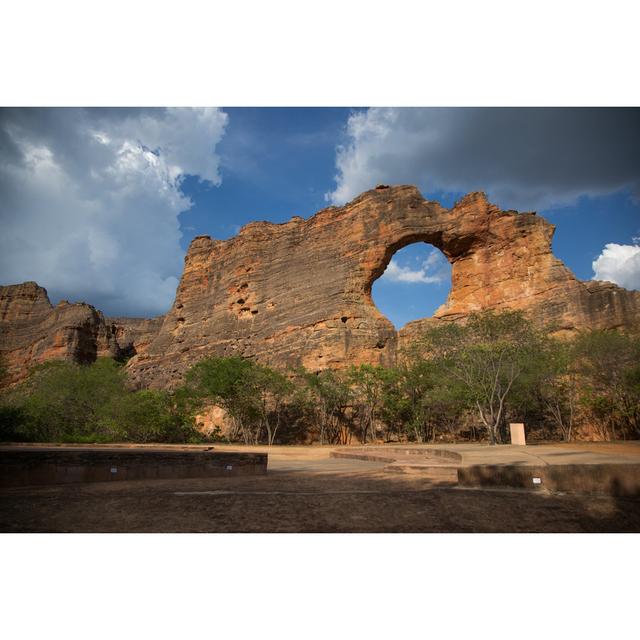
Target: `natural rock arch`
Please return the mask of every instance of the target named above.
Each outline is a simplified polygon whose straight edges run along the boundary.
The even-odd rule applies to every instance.
[[[451,290],[451,275],[450,270],[451,262],[440,249],[424,238],[399,241],[396,246],[390,246],[385,256],[381,274],[379,276],[380,268],[374,270],[372,282],[368,283],[367,290],[373,305],[400,330],[409,322],[420,319],[427,320],[432,317],[440,308],[447,305]],[[403,249],[411,247],[415,248],[420,246],[429,250],[426,260],[435,252],[441,257],[448,261],[449,271],[445,279],[437,283],[438,285],[448,283],[448,289],[443,299],[439,293],[437,297],[442,301],[435,310],[422,316],[413,312],[413,305],[408,308],[400,304],[393,310],[396,314],[400,311],[404,311],[403,315],[415,315],[413,320],[403,320],[403,324],[400,328],[392,319],[393,314],[390,310],[392,305],[381,290],[382,288],[386,289],[387,294],[392,291],[394,296],[403,290],[399,288],[410,282],[409,286],[412,290],[411,297],[412,301],[427,302],[433,302],[433,289],[425,290],[423,282],[398,280],[384,282],[382,281],[392,261],[399,258],[403,260],[402,253]],[[437,270],[425,275],[442,275],[440,271],[441,267],[437,267]],[[418,268],[423,268],[423,264],[417,264]],[[430,286],[434,286],[437,282],[432,282]],[[406,265],[399,265],[402,270]],[[414,265],[408,265],[410,270]],[[378,284],[378,290],[376,293],[376,284]]]
[[[342,207],[329,207],[307,220],[297,217],[284,224],[257,222],[244,226],[236,237],[220,242],[206,236],[195,238],[189,249],[175,303],[145,354],[134,357],[129,366],[130,375],[141,385],[165,386],[176,383],[188,366],[207,354],[251,356],[274,366],[302,365],[311,370],[340,368],[359,363],[394,364],[399,343],[412,339],[426,322],[460,320],[475,311],[488,308],[512,308],[529,310],[541,322],[554,322],[559,330],[572,331],[582,328],[606,328],[637,325],[640,308],[640,292],[629,292],[609,283],[581,282],[550,252],[554,226],[535,214],[504,211],[489,203],[483,193],[470,193],[449,209],[425,200],[414,186],[377,187]],[[452,265],[452,289],[446,304],[431,319],[414,321],[398,332],[371,300],[371,285],[384,271],[395,251],[416,241],[428,242],[442,251]]]
[[[580,282],[550,251],[554,226],[536,214],[502,210],[488,202],[483,193],[470,193],[449,209],[425,200],[413,186],[380,187],[364,193],[343,207],[328,207],[307,220],[297,217],[284,224],[257,222],[244,226],[237,236],[222,242],[203,235],[191,241],[174,304],[166,316],[152,320],[107,318],[87,304],[51,306],[45,290],[33,283],[0,287],[0,352],[9,364],[11,383],[26,377],[30,366],[52,357],[80,361],[102,355],[117,357],[127,351],[136,353],[126,368],[137,386],[169,387],[180,382],[185,371],[204,356],[229,355],[252,357],[273,366],[302,365],[311,371],[366,363],[392,365],[400,345],[414,338],[427,323],[462,320],[474,311],[490,308],[524,309],[536,322],[553,323],[558,331],[571,332],[582,329],[640,329],[640,292],[626,290],[606,282]],[[411,322],[397,333],[391,322],[377,309],[371,297],[371,284],[382,274],[395,250],[419,240],[440,248],[452,265],[451,291],[447,301],[432,318]]]

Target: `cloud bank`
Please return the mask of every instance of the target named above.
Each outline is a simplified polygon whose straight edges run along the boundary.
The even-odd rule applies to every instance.
[[[46,287],[53,299],[85,300],[109,314],[150,316],[166,312],[173,300],[183,260],[178,215],[192,205],[180,188],[185,175],[194,175],[215,185],[220,185],[219,160],[214,151],[224,132],[228,117],[220,109],[64,109],[0,109],[0,224],[0,281],[4,284],[33,280]]]
[[[605,245],[602,252],[592,264],[595,280],[603,280],[615,283],[627,289],[633,289],[640,290],[640,245],[623,245],[610,243]]]
[[[394,259],[391,260],[384,273],[380,278],[390,282],[394,282],[432,284],[438,284],[444,282],[448,277],[446,270],[447,264],[446,260],[439,251],[432,251],[422,263],[418,269],[413,269],[409,266],[402,266]]]
[[[401,184],[416,184],[425,192],[465,193],[478,190],[487,192],[491,200],[502,207],[523,210],[539,210],[571,204],[581,196],[600,196],[627,189],[640,198],[640,109],[540,108],[372,108],[350,115],[347,125],[347,143],[338,148],[336,156],[336,189],[326,196],[333,204],[342,204],[378,183]]]

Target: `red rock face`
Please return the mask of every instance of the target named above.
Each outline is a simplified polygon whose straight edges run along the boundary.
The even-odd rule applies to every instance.
[[[630,292],[609,283],[581,282],[550,252],[554,226],[534,214],[500,210],[479,193],[468,194],[450,210],[424,200],[414,186],[381,187],[365,193],[345,206],[325,209],[306,221],[297,217],[284,224],[257,222],[245,226],[236,237],[220,242],[205,236],[194,239],[185,260],[185,267],[174,304],[147,350],[129,361],[129,373],[137,385],[163,387],[175,385],[188,367],[209,354],[253,357],[276,367],[301,365],[312,371],[364,363],[392,365],[395,361],[399,343],[412,339],[426,322],[463,320],[469,313],[491,307],[529,310],[536,321],[554,324],[558,332],[571,332],[585,328],[637,328],[640,316],[640,292]],[[446,303],[431,319],[412,322],[398,333],[372,302],[371,284],[383,273],[395,251],[420,240],[441,249],[452,265],[452,290]]]
[[[245,226],[236,237],[220,242],[203,235],[194,239],[185,258],[185,266],[173,307],[166,316],[152,320],[107,318],[87,304],[51,306],[45,290],[33,283],[0,288],[0,351],[9,362],[12,382],[25,376],[30,365],[53,357],[89,362],[99,355],[133,355],[126,368],[135,385],[165,388],[179,383],[188,367],[208,355],[252,357],[276,367],[301,365],[312,371],[364,363],[393,365],[399,346],[415,337],[427,323],[464,320],[473,311],[508,308],[529,311],[534,321],[553,324],[557,333],[569,333],[584,329],[640,329],[640,292],[627,291],[608,282],[580,282],[550,251],[554,226],[535,214],[499,210],[481,193],[470,193],[449,210],[425,200],[414,186],[377,187],[342,207],[331,207],[306,220],[296,217],[284,224],[257,222]],[[431,318],[412,322],[397,332],[371,301],[371,284],[384,272],[393,254],[405,245],[422,241],[441,249],[452,265],[452,290],[446,303]]]
[[[160,320],[116,319],[106,319],[102,314],[89,304],[61,302],[54,308],[49,300],[46,290],[32,281],[21,284],[0,287],[0,352],[6,363],[9,374],[3,384],[8,385],[18,382],[26,377],[32,367],[47,360],[58,359],[81,363],[91,363],[98,357],[117,357],[144,351],[145,347],[157,333]]]
[[[152,319],[116,317],[105,317],[106,324],[111,327],[119,350],[122,356],[130,356],[145,353],[149,345],[156,337],[162,324],[164,318],[162,316]]]
[[[0,352],[7,363],[8,377],[4,384],[10,384],[25,378],[33,366],[50,359],[60,359],[88,363],[101,356],[117,357],[118,351],[112,330],[106,325],[103,315],[91,306],[83,303],[71,304],[62,301],[55,308],[51,305],[45,289],[32,282],[0,287]]]

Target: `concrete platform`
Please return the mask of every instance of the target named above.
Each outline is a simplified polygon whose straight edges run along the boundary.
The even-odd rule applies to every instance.
[[[339,476],[349,474],[416,475],[424,484],[465,488],[510,488],[633,496],[640,495],[640,442],[622,443],[558,443],[526,446],[471,444],[437,445],[396,444],[357,446],[300,446],[184,445],[14,445],[0,447],[0,486],[8,487],[49,484],[210,477],[225,475],[265,475],[269,460],[269,475],[288,475]]]
[[[267,453],[249,452],[218,452],[209,447],[107,445],[7,445],[0,447],[0,487],[12,487],[80,483],[182,478],[203,478],[220,476],[253,475],[266,474],[268,458]]]
[[[430,466],[430,471],[394,472],[384,471],[389,462],[331,457],[332,450],[348,451],[357,447],[305,446],[250,447],[215,444],[216,453],[268,454],[269,468],[267,474],[194,478],[157,478],[118,482],[97,482],[0,488],[0,532],[515,532],[640,532],[640,497],[612,494],[611,487],[604,484],[613,474],[606,464],[543,465],[549,474],[559,470],[562,478],[566,479],[565,467],[571,467],[570,479],[582,475],[595,486],[594,492],[554,490],[545,492],[547,476],[540,491],[528,484],[509,489],[509,483],[528,479],[540,472],[535,464],[508,464],[513,460],[507,449],[474,446],[487,450],[498,462],[485,477],[471,479],[469,485],[463,484],[464,473],[483,469],[485,465],[454,466],[438,461]],[[624,446],[597,445],[594,449],[586,443],[569,447],[573,453],[583,453],[636,459]],[[452,470],[457,474],[458,484],[450,487],[429,475]],[[639,465],[625,461],[616,465],[632,472]],[[552,445],[548,453],[564,453],[564,445]],[[172,447],[176,451],[203,450],[207,447]],[[420,463],[421,453],[407,453],[415,465]],[[368,453],[389,447],[367,446]],[[452,449],[446,445],[437,447],[437,451]],[[392,458],[397,452],[384,451]],[[158,449],[153,444],[142,449]]]
[[[604,493],[612,495],[640,495],[640,442],[624,443],[590,443],[534,445],[524,446],[503,445],[493,446],[480,444],[395,446],[389,445],[337,449],[331,452],[331,457],[360,459],[385,463],[384,471],[421,474],[435,482],[466,487],[506,487],[556,491],[570,491],[584,493]]]

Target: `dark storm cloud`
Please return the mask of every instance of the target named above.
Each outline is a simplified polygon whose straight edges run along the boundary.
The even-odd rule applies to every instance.
[[[114,315],[154,315],[165,312],[173,300],[183,260],[178,216],[192,204],[181,188],[184,175],[193,175],[212,185],[220,184],[219,161],[214,149],[224,134],[228,116],[218,109],[37,109],[0,109],[0,284],[10,284],[32,279],[48,289],[54,299],[85,300]]]
[[[521,209],[542,209],[571,203],[581,196],[599,196],[626,189],[640,197],[640,108],[413,108],[391,109],[376,108],[351,115],[347,128],[349,144],[338,150],[336,161],[338,170],[336,190],[328,196],[336,203],[344,202],[378,182],[415,183],[425,191],[465,192],[482,189],[501,206]]]

